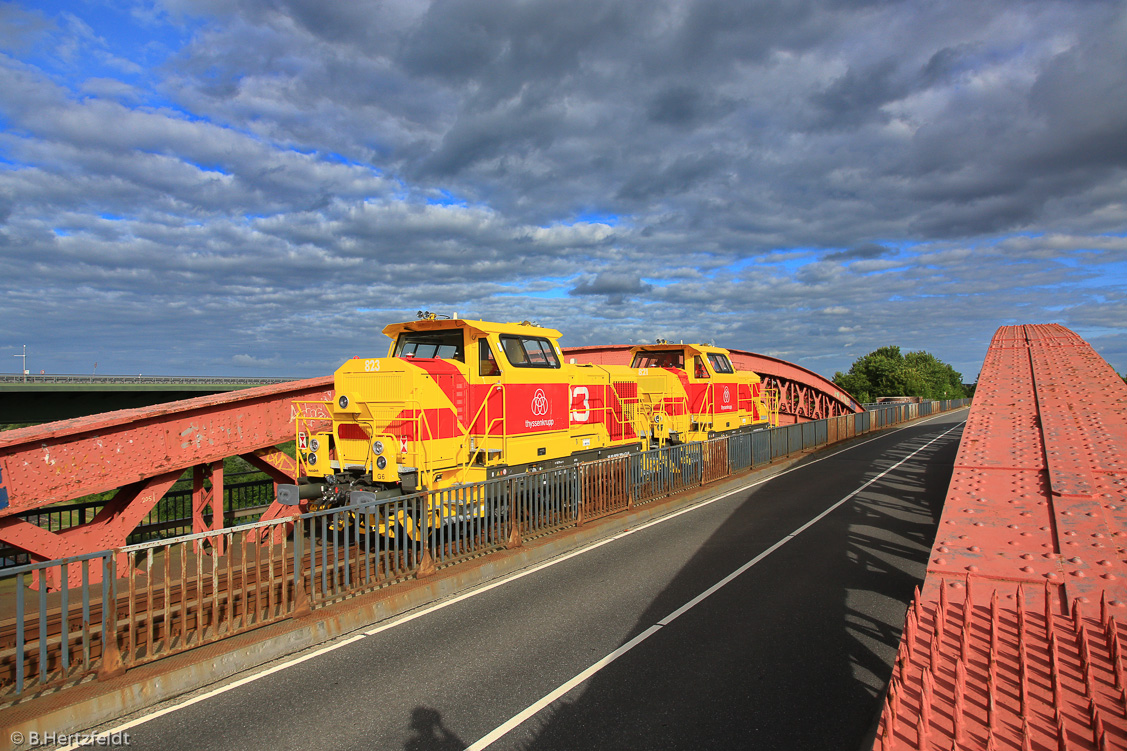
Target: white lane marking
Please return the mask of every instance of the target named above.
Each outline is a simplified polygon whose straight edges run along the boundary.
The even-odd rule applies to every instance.
[[[465,751],[481,751],[501,738],[582,683],[688,611],[825,517],[852,499],[867,488],[961,425],[960,423],[936,437],[865,483],[783,538],[664,618],[520,712],[468,747]]]
[[[789,468],[662,516],[570,552],[509,575],[461,594],[391,620],[384,624],[286,661],[178,703],[142,716],[94,736],[94,740],[124,731],[234,689],[370,636],[377,634],[517,580],[643,530],[763,484],[777,477],[799,470],[909,428],[925,424],[959,410],[954,410],[905,425],[890,432],[882,432],[872,438],[843,448],[798,466]],[[787,541],[796,532],[777,543],[758,557],[748,567]],[[898,464],[871,480],[849,496],[846,500],[894,468]],[[79,747],[72,744],[57,751],[73,751]],[[664,625],[682,612],[683,608],[665,619]],[[937,440],[964,423],[959,423],[932,441]],[[617,650],[606,657],[612,660],[618,657]],[[707,594],[694,599],[694,604]],[[725,583],[738,574],[733,574]]]
[[[507,721],[470,746],[464,751],[474,751],[485,748],[493,743],[575,687],[579,685],[621,656],[661,629],[660,625],[654,625],[604,657]]]
[[[57,751],[72,751],[80,746],[98,745],[96,738],[106,737],[129,729],[172,712],[182,709],[284,669],[364,638],[364,634],[358,634],[344,640],[303,655],[284,664],[280,664],[256,674],[245,677],[200,695],[133,720],[106,731],[93,738],[85,738],[83,742],[62,747]]]

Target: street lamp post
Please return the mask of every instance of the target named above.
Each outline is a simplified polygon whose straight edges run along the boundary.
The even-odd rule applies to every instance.
[[[12,356],[22,358],[22,362],[21,371],[22,379],[25,383],[27,377],[26,360],[26,344],[24,344],[22,354]]]

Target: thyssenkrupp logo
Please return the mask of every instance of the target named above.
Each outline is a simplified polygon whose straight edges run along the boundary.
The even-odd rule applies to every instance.
[[[547,415],[549,406],[547,398],[542,388],[535,391],[531,405],[533,415],[540,416]]]

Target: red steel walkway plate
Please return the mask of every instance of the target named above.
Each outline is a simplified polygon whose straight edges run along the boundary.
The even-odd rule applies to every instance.
[[[1127,749],[1127,673],[1123,647],[1127,642],[1127,550],[1127,386],[1082,338],[1058,324],[1001,327],[990,345],[960,447],[923,590],[910,607],[875,742],[875,749]]]

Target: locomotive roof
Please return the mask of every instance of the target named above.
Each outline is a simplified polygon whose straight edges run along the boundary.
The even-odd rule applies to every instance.
[[[696,343],[668,343],[664,344],[658,344],[636,345],[630,348],[631,355],[641,352],[676,351],[689,350],[703,354],[716,353],[727,355],[731,353],[727,349],[711,345]]]
[[[562,335],[558,330],[537,326],[527,322],[519,323],[512,322],[504,323],[477,320],[455,319],[425,319],[413,321],[390,324],[383,329],[384,334],[393,339],[403,332],[451,330],[458,328],[483,334],[496,334],[520,336],[538,336],[558,340]]]

